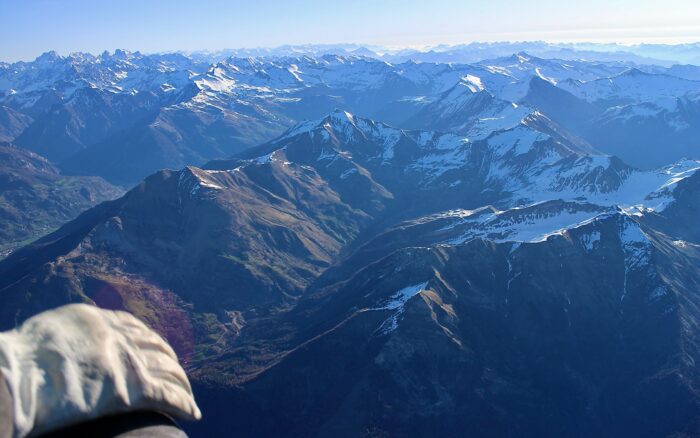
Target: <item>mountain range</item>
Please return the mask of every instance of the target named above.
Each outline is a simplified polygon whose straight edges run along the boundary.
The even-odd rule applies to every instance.
[[[647,421],[632,429],[639,434],[685,432],[697,420],[693,387],[694,331],[676,330],[697,321],[693,284],[699,280],[696,226],[692,224],[700,161],[685,161],[653,171],[637,170],[612,157],[597,154],[559,134],[542,114],[535,113],[474,142],[457,134],[402,130],[337,110],[320,120],[300,123],[275,140],[225,160],[152,175],[121,198],[90,210],[54,233],[10,255],[0,266],[5,306],[0,319],[7,328],[42,309],[70,301],[88,301],[107,308],[127,309],[160,330],[180,353],[200,391],[200,403],[212,414],[199,431],[219,431],[235,411],[235,423],[243,433],[306,435],[427,432],[437,421],[446,435],[493,428],[496,435],[553,431],[573,435],[572,425],[586,423],[583,435],[630,431],[627,425],[641,414]],[[645,400],[625,412],[624,396]],[[557,415],[534,419],[548,405]],[[645,365],[628,372],[641,356]]]
[[[700,83],[695,68],[619,60],[566,60],[519,51],[503,56],[496,49],[470,62],[390,61],[355,48],[355,53],[252,54],[213,60],[202,54],[146,55],[121,51],[94,56],[46,54],[34,61],[0,66],[0,133],[9,142],[1,150],[15,180],[37,179],[50,188],[69,186],[47,201],[35,182],[20,184],[22,192],[1,189],[17,224],[17,214],[44,213],[65,224],[0,260],[0,329],[9,329],[42,310],[77,301],[131,312],[165,337],[175,349],[191,380],[204,420],[187,428],[192,437],[235,433],[240,436],[695,436],[700,433],[700,375],[695,364],[700,358],[700,226],[697,221],[700,190]],[[78,194],[89,200],[60,216],[48,207],[70,203],[59,197]]]
[[[323,44],[285,45],[271,48],[233,49],[190,52],[186,54],[204,62],[231,56],[243,57],[299,56],[297,55],[320,56],[328,54],[365,56],[384,60],[390,62],[403,62],[411,59],[424,62],[443,62],[470,63],[493,57],[501,57],[524,51],[545,58],[557,58],[569,60],[587,59],[597,61],[629,61],[644,64],[654,64],[668,66],[672,64],[700,64],[700,51],[698,43],[678,44],[634,44],[596,43],[555,43],[540,41],[527,41],[523,42],[474,42],[463,44],[442,44],[413,48],[399,48],[376,45],[342,44]]]
[[[512,104],[538,110],[603,152],[615,154],[633,165],[648,168],[666,165],[683,158],[698,158],[694,147],[698,132],[698,67],[638,65],[627,62],[572,61],[538,58],[525,53],[468,64],[448,64],[408,61],[397,64],[357,55],[337,55],[255,58],[226,58],[210,64],[193,57],[176,54],[150,55],[118,51],[99,55],[75,54],[63,58],[50,51],[33,61],[0,65],[0,133],[4,140],[33,151],[58,164],[66,175],[98,175],[117,185],[130,186],[161,168],[177,169],[190,164],[201,165],[271,140],[300,121],[317,119],[337,107],[402,128],[465,132],[475,122],[508,117]],[[511,117],[521,117],[522,108]]]

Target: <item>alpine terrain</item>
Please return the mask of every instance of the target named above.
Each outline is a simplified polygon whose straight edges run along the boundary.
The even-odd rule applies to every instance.
[[[672,59],[661,58],[660,48],[636,46],[627,49],[539,43],[493,43],[401,51],[348,45],[209,52],[147,54],[119,50],[98,55],[45,53],[33,61],[0,64],[0,150],[0,248],[9,254],[0,263],[0,330],[10,330],[37,313],[73,302],[130,312],[164,337],[174,348],[192,383],[203,420],[184,426],[191,436],[388,437],[439,436],[700,437],[700,162],[700,50],[694,45],[679,46]]]

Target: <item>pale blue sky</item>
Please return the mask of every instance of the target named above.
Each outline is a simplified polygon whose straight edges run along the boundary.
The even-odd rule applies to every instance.
[[[274,0],[234,1],[214,0],[0,0],[0,60],[8,61],[32,59],[42,52],[53,49],[62,54],[77,51],[99,52],[121,48],[146,52],[272,46],[284,44],[319,43],[355,43],[412,46],[479,41],[528,40],[618,42],[679,42],[700,41],[700,0],[530,0],[524,1],[502,0],[463,1],[453,0],[356,0],[337,1],[303,0],[290,1]]]

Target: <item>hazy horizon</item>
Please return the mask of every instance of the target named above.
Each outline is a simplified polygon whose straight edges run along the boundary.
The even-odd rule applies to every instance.
[[[569,1],[540,0],[526,4],[514,4],[505,0],[495,0],[486,4],[471,1],[435,0],[429,4],[413,1],[390,0],[378,4],[365,0],[331,6],[319,0],[305,0],[291,4],[278,0],[257,3],[208,0],[194,4],[180,0],[123,1],[117,7],[107,1],[0,0],[1,39],[12,43],[0,46],[0,59],[7,62],[33,59],[50,49],[62,54],[77,52],[99,53],[120,48],[147,53],[182,51],[212,51],[242,48],[265,48],[286,45],[329,44],[348,44],[394,47],[410,47],[481,42],[523,41],[614,43],[625,45],[646,43],[677,44],[700,41],[700,3],[684,0],[671,0],[664,3],[627,0],[590,0],[585,4]],[[51,35],[49,44],[45,35]]]
[[[377,44],[368,44],[352,42],[283,44],[278,45],[205,48],[190,50],[182,50],[178,49],[154,51],[141,50],[137,47],[116,47],[97,50],[63,51],[48,47],[44,50],[30,57],[21,59],[6,59],[0,58],[0,62],[10,63],[21,62],[31,62],[44,54],[53,52],[62,57],[78,53],[88,54],[98,56],[105,52],[112,54],[119,50],[146,55],[174,53],[193,54],[202,54],[232,51],[259,51],[282,49],[286,47],[303,48],[322,48],[326,47],[365,48],[372,50],[376,50],[378,55],[396,53],[405,50],[416,50],[426,52],[432,50],[445,50],[462,46],[486,44],[534,44],[539,43],[550,44],[554,47],[563,47],[570,46],[579,50],[583,47],[592,49],[597,48],[601,52],[608,52],[614,47],[624,49],[633,49],[648,45],[677,46],[700,45],[700,39],[686,42],[658,42],[626,43],[617,42],[571,41],[523,40],[475,41],[469,41],[454,43],[444,43],[425,45],[417,45],[392,46]]]

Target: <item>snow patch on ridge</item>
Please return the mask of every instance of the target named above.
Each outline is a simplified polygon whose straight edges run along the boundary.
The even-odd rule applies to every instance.
[[[601,234],[597,229],[588,234],[584,234],[581,238],[582,245],[587,249],[585,250],[592,251],[598,245],[601,238]]]
[[[413,297],[426,289],[428,282],[420,283],[405,287],[395,293],[380,307],[375,308],[370,310],[393,310],[392,315],[381,324],[377,331],[380,334],[386,334],[395,330],[398,326],[398,318],[404,311],[405,304]]]
[[[485,238],[498,243],[507,242],[527,242],[531,243],[542,242],[554,235],[561,235],[566,231],[589,223],[600,216],[600,210],[594,211],[583,209],[578,209],[570,206],[557,211],[534,212],[521,214],[511,214],[523,208],[514,209],[487,214],[474,214],[467,216],[460,223],[470,225],[469,229],[461,236],[449,240],[443,243],[452,245],[464,243],[475,238]]]
[[[625,262],[627,270],[636,269],[645,265],[650,261],[651,253],[651,243],[646,235],[636,223],[629,219],[626,219],[621,226],[621,231],[620,235],[622,247],[625,254]]]
[[[191,197],[195,197],[200,191],[203,188],[215,190],[223,190],[224,188],[215,181],[210,179],[211,178],[209,172],[194,168],[188,166],[180,172],[178,180],[178,192],[184,191],[188,192]]]
[[[651,260],[651,253],[652,245],[648,238],[636,222],[623,215],[620,227],[620,236],[622,249],[624,256],[624,267],[623,290],[619,302],[623,302],[628,292],[627,287],[629,274],[634,271],[644,268]]]
[[[485,88],[480,78],[474,75],[468,74],[463,79],[464,82],[473,93],[479,92],[484,90]]]

